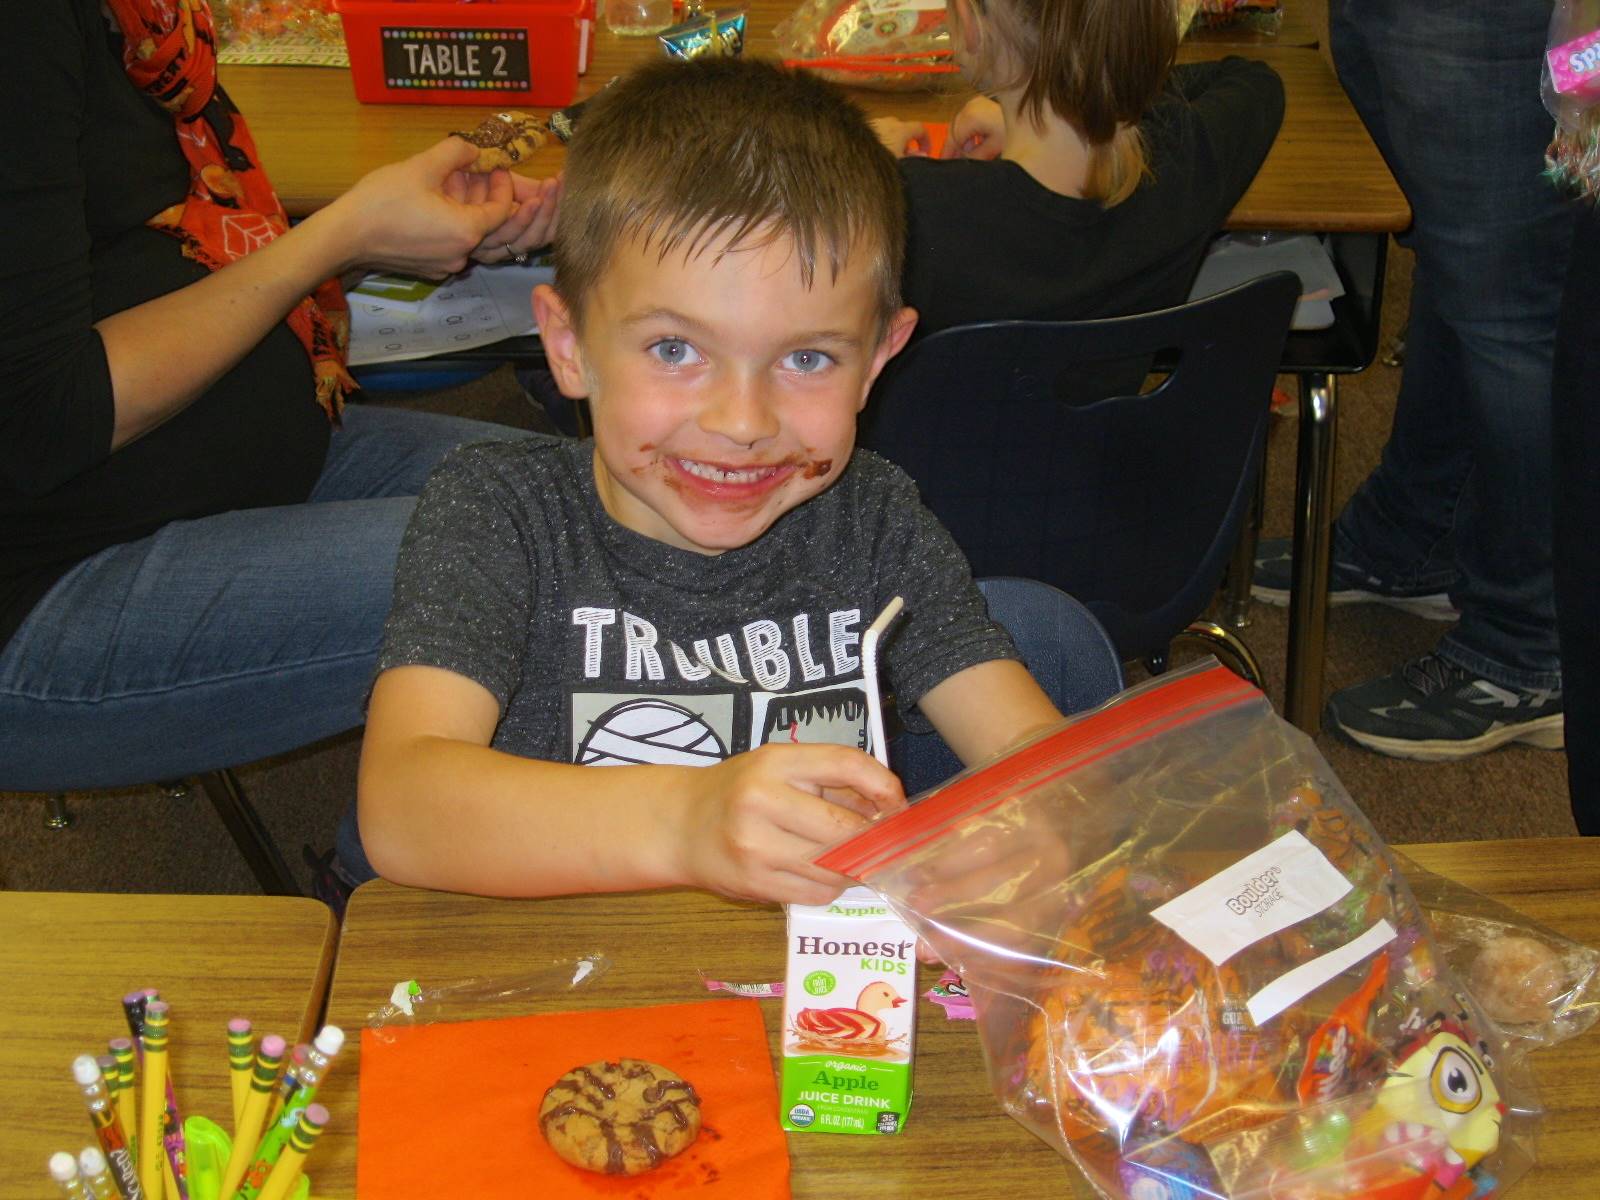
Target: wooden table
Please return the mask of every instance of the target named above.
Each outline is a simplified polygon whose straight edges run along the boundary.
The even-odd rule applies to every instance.
[[[1337,375],[1365,370],[1376,353],[1387,236],[1411,224],[1408,204],[1325,59],[1314,48],[1185,42],[1179,61],[1202,61],[1240,52],[1272,64],[1285,83],[1288,104],[1280,134],[1256,178],[1225,222],[1228,229],[1330,233],[1332,250],[1348,293],[1334,303],[1336,326],[1327,332],[1289,334],[1282,369],[1299,377],[1301,397],[1295,507],[1295,570],[1290,600],[1285,717],[1314,733],[1321,714],[1337,415]],[[469,129],[483,118],[482,106],[362,105],[355,100],[347,70],[326,68],[227,66],[221,80],[250,122],[263,160],[289,213],[300,217],[323,206],[376,166],[422,150],[451,129]],[[851,93],[870,114],[948,121],[966,97],[955,93],[900,94],[857,90]],[[625,39],[602,30],[578,95],[584,98],[654,49],[654,39]],[[776,54],[772,26],[792,7],[787,0],[757,0],[749,6],[748,54]],[[553,140],[532,161],[527,173],[542,177],[560,169],[563,148]],[[1246,568],[1232,597],[1232,621],[1244,624]]]
[[[225,1028],[230,1017],[248,1016],[259,1034],[278,1032],[292,1044],[313,1034],[333,964],[337,927],[328,908],[317,901],[289,897],[0,892],[0,976],[7,990],[0,1021],[0,1200],[26,1200],[56,1194],[45,1168],[51,1152],[79,1150],[94,1141],[85,1107],[71,1074],[71,1062],[79,1053],[105,1054],[107,1039],[128,1035],[119,1000],[140,987],[156,987],[171,1006],[171,1068],[180,1107],[230,1126],[231,1101]]]
[[[463,1017],[505,1016],[562,1007],[610,1007],[700,1000],[708,996],[696,971],[731,982],[782,979],[784,937],[782,912],[685,891],[511,902],[424,892],[377,882],[358,889],[347,913],[329,1005],[329,1019],[353,1031],[386,1002],[395,982],[414,976],[430,987],[463,979],[517,976],[539,962],[602,951],[612,964],[600,981],[549,1003],[459,1012]],[[989,1092],[974,1025],[946,1020],[927,1002],[919,1015],[913,1105],[905,1133],[874,1140],[824,1135],[789,1135],[794,1196],[835,1198],[867,1192],[883,1200],[941,1194],[1003,1198],[1088,1192],[1083,1180],[1050,1150],[1001,1113]],[[1600,945],[1600,840],[1548,840],[1401,847],[1421,864],[1496,896],[1567,935]],[[1592,1082],[1600,1070],[1600,1029],[1537,1062],[1544,1102],[1551,1108],[1542,1143],[1543,1164],[1511,1194],[1515,1197],[1577,1197],[1600,1176],[1600,1101]],[[357,1082],[353,1047],[321,1094],[334,1116],[310,1165],[319,1196],[331,1200],[355,1196]],[[775,1056],[780,1005],[771,1000],[762,1005]],[[921,991],[937,976],[924,968]]]

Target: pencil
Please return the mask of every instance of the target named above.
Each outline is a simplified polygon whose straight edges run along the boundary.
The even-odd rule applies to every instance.
[[[256,1148],[271,1091],[285,1051],[284,1038],[269,1033],[261,1039],[257,1053],[250,1091],[233,1138],[231,1150],[218,1194],[221,1200],[231,1197],[238,1188],[251,1161]]]
[[[259,1200],[259,1191],[291,1141],[302,1114],[315,1098],[316,1092],[343,1046],[346,1037],[339,1026],[327,1025],[318,1034],[298,1066],[297,1089],[286,1097],[281,1115],[266,1128],[242,1181],[231,1200]],[[230,1200],[225,1193],[219,1200]]]
[[[74,1200],[88,1200],[88,1193],[78,1173],[78,1164],[70,1153],[63,1151],[58,1151],[49,1158],[48,1163],[49,1173],[56,1182],[64,1195]]]
[[[119,1189],[128,1200],[141,1200],[143,1194],[125,1136],[116,1118],[102,1075],[101,1069],[94,1057],[85,1054],[77,1057],[72,1064],[73,1077],[84,1097],[99,1148],[116,1172]]]
[[[81,1175],[86,1182],[88,1193],[96,1200],[117,1200],[120,1192],[112,1177],[106,1158],[98,1146],[89,1146],[80,1151],[78,1161]]]
[[[254,1057],[254,1050],[251,1021],[244,1018],[234,1018],[227,1023],[227,1036],[229,1051],[233,1127],[236,1131],[249,1089],[251,1069]]]
[[[162,1200],[165,1193],[164,1167],[165,1157],[161,1133],[165,1106],[165,1086],[167,1066],[168,1008],[157,999],[145,1007],[141,1023],[144,1073],[139,1134],[138,1176],[144,1194],[151,1200]]]
[[[284,1200],[303,1169],[305,1158],[315,1143],[328,1119],[328,1111],[322,1104],[312,1103],[303,1110],[287,1145],[260,1193],[259,1200]]]
[[[134,1044],[130,1038],[114,1038],[107,1043],[118,1068],[118,1088],[114,1094],[120,1124],[133,1161],[137,1162],[137,1131],[138,1121],[137,1092],[134,1061],[135,1057]]]

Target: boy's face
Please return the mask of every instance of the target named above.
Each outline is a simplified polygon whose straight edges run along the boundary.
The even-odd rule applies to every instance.
[[[565,394],[590,399],[595,439],[594,468],[599,495],[611,516],[629,529],[674,546],[709,555],[750,544],[780,516],[826,489],[846,466],[854,445],[857,416],[883,364],[903,346],[915,323],[915,312],[902,308],[880,340],[876,284],[863,254],[854,254],[836,280],[821,266],[807,288],[788,238],[768,245],[727,249],[715,242],[690,258],[677,249],[663,259],[632,241],[621,244],[589,295],[580,336],[558,294],[547,286],[535,290],[535,312],[552,371]]]

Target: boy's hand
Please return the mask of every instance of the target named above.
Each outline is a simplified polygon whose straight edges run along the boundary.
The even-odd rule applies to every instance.
[[[890,117],[872,119],[871,124],[880,141],[897,157],[926,157],[931,153],[932,141],[925,126],[919,122],[909,122]]]
[[[1005,143],[1005,127],[1003,113],[998,103],[988,97],[978,96],[967,102],[952,121],[949,135],[942,149],[942,157],[992,160],[1001,156]]]
[[[681,837],[682,874],[687,882],[736,897],[788,903],[824,904],[852,883],[849,879],[814,865],[811,860],[819,851],[866,826],[871,815],[903,807],[906,801],[898,777],[859,749],[825,744],[769,744],[694,773],[696,790]]]

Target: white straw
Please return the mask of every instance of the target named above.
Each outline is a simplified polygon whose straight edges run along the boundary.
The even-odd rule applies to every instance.
[[[877,644],[880,637],[903,608],[903,597],[895,596],[870,625],[862,637],[863,680],[867,699],[870,749],[875,758],[885,767],[889,766],[883,719],[881,695],[877,665]]]

